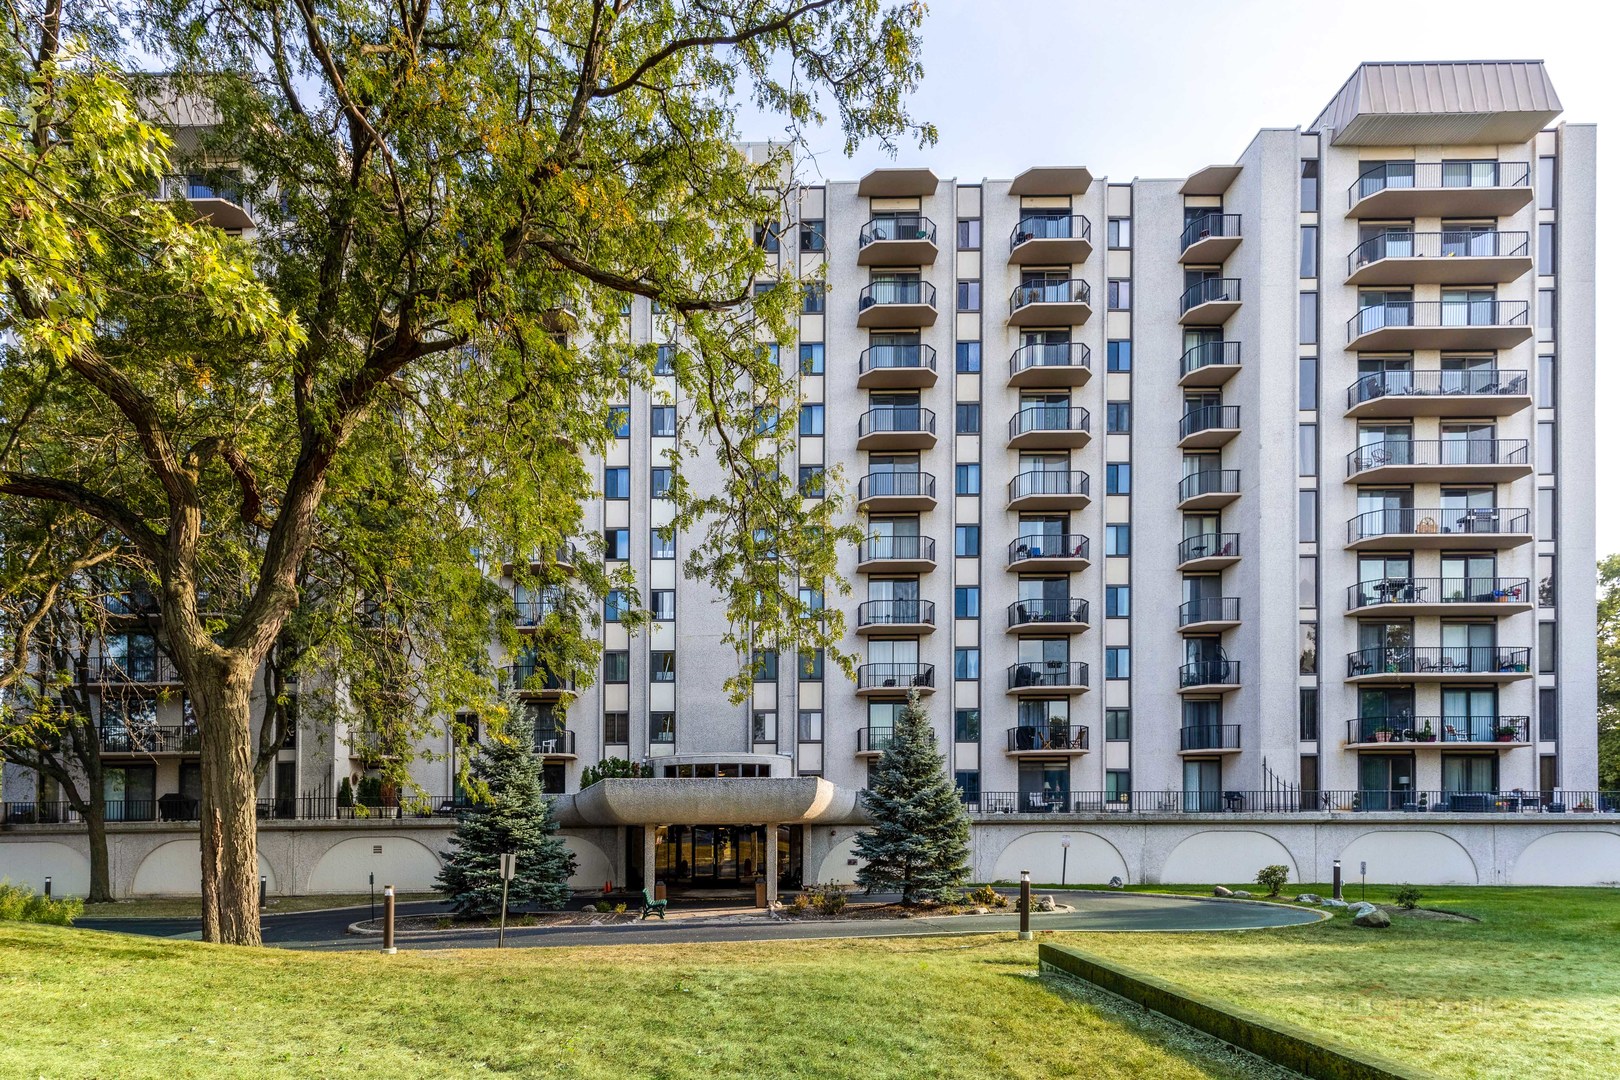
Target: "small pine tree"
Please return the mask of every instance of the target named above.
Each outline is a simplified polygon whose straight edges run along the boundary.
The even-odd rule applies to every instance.
[[[462,814],[434,887],[449,898],[458,914],[469,915],[498,913],[502,888],[499,855],[514,852],[517,857],[516,876],[509,885],[509,905],[557,908],[565,904],[572,893],[566,881],[575,870],[576,859],[557,836],[550,799],[543,798],[539,758],[533,748],[532,721],[523,708],[512,708],[503,733],[481,748],[473,773],[488,785],[492,802]]]
[[[863,803],[874,825],[855,840],[855,854],[866,861],[855,878],[868,891],[900,891],[904,904],[935,897],[961,884],[968,875],[967,858],[970,823],[955,786],[945,774],[945,762],[927,714],[914,690],[898,716],[890,742],[877,762]]]

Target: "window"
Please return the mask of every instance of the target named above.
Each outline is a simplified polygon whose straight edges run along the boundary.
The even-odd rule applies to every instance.
[[[1556,540],[1555,499],[1555,488],[1538,488],[1536,494],[1536,534],[1538,540],[1551,542]]]
[[[664,465],[651,468],[650,483],[650,496],[654,499],[670,499],[673,480],[673,469]]]
[[[1318,407],[1318,360],[1314,357],[1302,357],[1299,361],[1299,409],[1303,411],[1315,411]]]
[[[657,346],[654,370],[654,374],[662,376],[675,374],[674,360],[676,351],[676,347],[672,344],[662,344]]]
[[[1315,477],[1318,473],[1317,448],[1317,430],[1315,424],[1300,424],[1298,428],[1298,439],[1299,475],[1305,477]]]
[[[955,711],[954,734],[954,742],[976,742],[980,736],[980,710],[975,708],[960,708]]]
[[[1538,356],[1538,364],[1536,394],[1536,405],[1541,408],[1553,408],[1556,404],[1556,364],[1555,357],[1551,355]]]
[[[775,743],[777,736],[777,712],[773,710],[754,711],[752,730],[752,738],[755,743]]]
[[[982,245],[981,234],[981,220],[977,218],[961,219],[957,222],[957,250],[979,250]]]
[[[955,529],[955,553],[956,557],[977,558],[980,554],[980,527],[976,525],[958,525]]]
[[[1130,372],[1132,365],[1132,343],[1128,340],[1110,340],[1107,344],[1107,371],[1112,372]]]
[[[672,621],[675,617],[675,592],[671,590],[651,590],[650,595],[650,610],[655,621]]]
[[[808,498],[825,498],[825,467],[821,465],[805,465],[799,467],[799,489],[802,496]]]
[[[1304,741],[1315,741],[1318,737],[1318,690],[1314,686],[1299,689],[1299,740]]]
[[[1129,463],[1107,463],[1106,468],[1106,490],[1108,495],[1129,495],[1131,490],[1131,467]]]
[[[650,673],[652,682],[675,682],[675,652],[665,650],[655,650],[650,652]]]
[[[649,741],[655,744],[673,744],[675,740],[675,714],[671,712],[652,712],[649,717]]]
[[[810,610],[818,612],[823,610],[825,606],[825,600],[823,592],[819,589],[801,586],[799,590],[799,601]]]
[[[615,589],[609,591],[604,600],[604,619],[608,622],[620,622],[622,615],[629,610],[626,597],[622,590]]]
[[[1537,262],[1537,273],[1541,275],[1555,274],[1557,269],[1556,252],[1556,225],[1552,223],[1539,223],[1538,228],[1538,239],[1536,256]]]
[[[1129,311],[1131,307],[1131,282],[1127,279],[1110,279],[1107,284],[1108,294],[1108,309],[1118,311]]]
[[[1542,674],[1555,674],[1557,669],[1556,658],[1557,623],[1550,621],[1538,622],[1537,650],[1538,654],[1538,671]]]
[[[1110,646],[1105,649],[1105,679],[1130,679],[1130,648],[1125,646]]]
[[[629,741],[629,714],[625,712],[606,712],[604,716],[604,743],[611,745],[627,745]]]
[[[956,495],[978,495],[980,491],[980,466],[975,463],[959,463],[956,467]]]
[[[762,682],[774,682],[778,680],[779,674],[779,655],[776,650],[764,649],[753,651],[751,662],[755,679]]]
[[[1128,802],[1131,791],[1131,774],[1129,770],[1105,770],[1105,798],[1110,803],[1119,803]]]
[[[1105,526],[1105,556],[1130,556],[1130,524],[1110,524]]]
[[[1318,492],[1313,489],[1303,489],[1298,492],[1298,540],[1303,543],[1318,543]]]
[[[799,413],[799,436],[824,436],[824,405],[819,403],[802,404]]]
[[[960,586],[955,588],[955,617],[962,619],[976,619],[980,617],[980,592],[978,586]]]
[[[603,652],[603,679],[605,683],[627,683],[629,678],[629,651],[619,651],[615,650]]]
[[[1111,401],[1106,404],[1106,429],[1108,433],[1129,433],[1131,429],[1131,403],[1127,401]]]
[[[616,405],[609,408],[609,427],[615,438],[628,438],[630,434],[630,405]]]
[[[1538,341],[1553,340],[1556,336],[1556,289],[1539,289],[1538,294],[1536,335]]]
[[[1544,554],[1537,556],[1538,577],[1537,584],[1537,594],[1538,606],[1542,608],[1551,608],[1556,606],[1555,574],[1555,556]]]
[[[1128,740],[1131,736],[1131,714],[1129,708],[1110,708],[1105,711],[1105,739],[1112,741],[1121,741]]]
[[[672,528],[667,531],[661,527],[652,527],[650,537],[650,558],[656,560],[667,560],[676,558],[675,545],[675,536]]]
[[[957,341],[955,351],[957,372],[962,374],[977,373],[981,371],[981,343],[977,341]]]
[[[825,312],[825,285],[820,282],[807,282],[803,284],[802,299],[802,314],[821,314]]]
[[[657,437],[661,436],[667,437],[676,435],[676,413],[675,406],[652,406],[650,412],[650,425],[651,435]]]
[[[756,226],[755,233],[755,243],[765,251],[770,252],[778,252],[780,248],[780,240],[781,228],[780,223],[771,222]]]
[[[1537,472],[1543,475],[1556,473],[1556,452],[1555,423],[1550,421],[1542,421],[1537,423]]]
[[[954,668],[955,678],[959,680],[973,680],[979,678],[979,666],[980,650],[975,647],[959,647],[955,649]]]
[[[1300,262],[1299,277],[1304,278],[1314,278],[1318,276],[1317,226],[1302,226],[1300,230]]]
[[[1542,209],[1554,209],[1557,205],[1557,159],[1553,156],[1543,156],[1538,159],[1537,182],[1537,206]]]
[[[1558,738],[1558,724],[1557,693],[1555,688],[1539,688],[1538,693],[1538,736],[1541,741],[1552,741]]]
[[[824,728],[823,713],[818,710],[806,710],[799,713],[799,728],[798,737],[800,742],[822,742]]]
[[[627,500],[630,496],[629,466],[618,467],[605,467],[604,472],[604,498],[611,500]]]
[[[981,412],[981,405],[977,402],[961,402],[956,405],[956,434],[980,434]]]
[[[1129,618],[1131,613],[1131,602],[1130,585],[1107,585],[1105,592],[1105,616],[1112,618]]]
[[[1299,336],[1300,344],[1313,345],[1317,343],[1317,292],[1300,292],[1299,303]]]
[[[1300,212],[1314,213],[1319,211],[1318,175],[1319,165],[1318,159],[1301,159],[1300,180]]]
[[[954,774],[955,785],[964,804],[977,805],[980,801],[980,774],[978,770],[956,770]]]
[[[981,283],[977,280],[960,280],[957,284],[957,307],[959,311],[970,312],[980,311]]]
[[[825,251],[825,219],[805,219],[800,224],[799,245],[800,251],[811,252]]]
[[[1128,249],[1132,246],[1131,231],[1131,220],[1127,218],[1109,218],[1107,225],[1107,246],[1111,249]]]
[[[799,655],[799,679],[806,681],[821,681],[824,677],[824,649],[817,648],[813,650],[802,650]]]
[[[825,343],[800,343],[799,350],[800,370],[802,375],[819,375],[824,374],[825,355]]]
[[[1317,675],[1317,624],[1313,622],[1300,622],[1299,627],[1299,675]]]
[[[607,560],[616,561],[624,561],[630,559],[629,532],[627,528],[604,529],[604,555]]]
[[[1298,598],[1299,606],[1303,608],[1313,608],[1317,607],[1316,598],[1317,589],[1316,582],[1316,558],[1312,556],[1302,556],[1299,560],[1299,594]]]

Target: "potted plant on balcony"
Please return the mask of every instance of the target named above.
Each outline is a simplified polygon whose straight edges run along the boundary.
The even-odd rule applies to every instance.
[[[1426,718],[1422,729],[1415,734],[1416,741],[1424,743],[1431,743],[1436,741],[1436,734],[1432,727],[1432,723]]]
[[[1393,728],[1386,726],[1380,726],[1374,729],[1374,741],[1381,743],[1385,743],[1390,742],[1393,736]]]
[[[1594,809],[1593,804],[1590,798],[1584,798],[1573,809],[1575,813],[1593,813]]]
[[[1516,741],[1518,734],[1518,730],[1516,726],[1503,724],[1495,727],[1495,739],[1499,742],[1511,742]]]

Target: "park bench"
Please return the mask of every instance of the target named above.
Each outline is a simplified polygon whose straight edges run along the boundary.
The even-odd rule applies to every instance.
[[[667,900],[654,900],[650,890],[644,887],[642,891],[644,905],[640,915],[643,920],[655,914],[661,919],[667,919]]]

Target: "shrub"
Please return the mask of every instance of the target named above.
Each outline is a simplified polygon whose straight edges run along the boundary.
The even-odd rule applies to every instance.
[[[0,882],[0,921],[15,921],[63,926],[69,926],[84,912],[84,902],[76,896],[53,899],[34,894],[29,887]]]
[[[1416,887],[1410,884],[1404,884],[1395,890],[1394,897],[1395,901],[1400,907],[1410,910],[1417,907],[1422,894]]]
[[[808,905],[819,914],[829,916],[840,914],[847,904],[847,893],[845,887],[836,883],[812,884],[805,889]]]
[[[1273,864],[1263,868],[1257,873],[1256,883],[1267,890],[1266,896],[1275,897],[1279,895],[1283,886],[1287,883],[1289,872],[1287,865]]]
[[[653,776],[652,766],[620,758],[615,757],[605,759],[595,765],[587,766],[583,771],[581,777],[581,791],[603,779],[618,778],[649,778]]]
[[[804,892],[800,892],[793,897],[788,906],[790,913],[797,915],[804,915],[809,909],[810,905],[808,896]]]
[[[612,913],[621,915],[627,913],[628,909],[627,903],[621,902],[613,904]]]
[[[1009,900],[1007,896],[999,892],[989,884],[969,892],[968,900],[975,905],[987,908],[1002,908],[1008,906]]]
[[[614,904],[606,899],[594,903],[594,910],[599,913],[611,913],[614,909]]]

